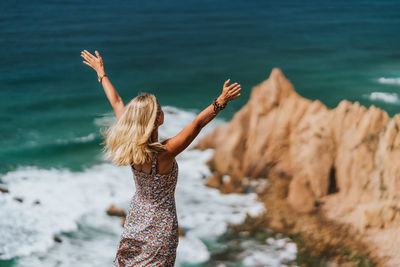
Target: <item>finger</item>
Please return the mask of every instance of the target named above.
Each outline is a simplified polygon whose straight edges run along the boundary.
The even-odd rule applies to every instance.
[[[238,84],[236,81],[235,83],[229,86],[228,88],[229,90],[236,86]]]
[[[88,62],[84,61],[83,62],[83,63],[91,67],[92,67]]]
[[[85,50],[85,55],[92,60],[93,60],[97,59],[89,52]]]
[[[230,81],[230,78],[227,78],[229,79],[224,82],[224,87],[227,87]]]
[[[233,97],[232,100],[237,98],[242,94],[239,93]]]
[[[101,59],[101,57],[97,50],[96,49],[95,53],[98,58]]]
[[[91,63],[95,61],[96,60],[88,55],[89,54],[83,53],[82,55],[86,61],[90,62]]]
[[[89,62],[93,60],[92,59],[84,53],[81,54],[81,55],[85,60]]]
[[[241,85],[239,84],[234,87],[230,88],[230,91],[233,91],[241,87]]]
[[[92,54],[91,53],[85,49],[82,51],[82,52],[88,55],[88,56]]]
[[[232,94],[234,95],[241,91],[241,89],[243,88],[240,87],[236,88],[237,89],[231,91]]]
[[[90,56],[90,53],[86,50],[84,50],[80,53],[88,57]]]
[[[91,53],[86,50],[84,50],[85,54],[94,60],[95,59],[97,58],[95,57],[91,54]]]
[[[81,56],[89,57],[89,56],[85,51],[81,51]]]

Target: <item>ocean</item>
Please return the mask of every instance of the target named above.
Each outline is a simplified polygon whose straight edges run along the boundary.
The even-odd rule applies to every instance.
[[[85,49],[93,53],[97,49],[104,59],[106,72],[126,104],[141,91],[155,94],[166,111],[165,123],[160,129],[160,136],[171,137],[187,124],[221,92],[223,82],[228,78],[242,85],[242,96],[231,102],[203,132],[211,131],[216,125],[228,121],[248,100],[251,88],[267,78],[273,67],[280,67],[303,97],[318,99],[332,109],[343,99],[357,101],[366,106],[374,105],[385,110],[392,116],[400,112],[400,16],[400,2],[393,0],[305,1],[192,1],[30,1],[0,1],[0,180],[11,193],[0,193],[0,266],[109,266],[115,252],[121,229],[119,219],[106,216],[105,211],[110,204],[126,206],[134,190],[132,175],[129,168],[115,166],[104,160],[100,144],[102,140],[99,130],[111,122],[115,116],[94,71],[81,62],[80,52]],[[230,247],[221,241],[230,224],[242,221],[247,214],[258,214],[264,209],[253,194],[224,195],[204,186],[204,178],[210,172],[204,164],[213,152],[189,149],[177,158],[181,170],[177,190],[178,217],[187,234],[180,242],[177,261],[178,266],[212,266],[218,263],[235,266],[279,266],[285,264],[295,264],[296,248],[293,242],[285,237],[278,237],[262,243],[247,239],[236,257],[220,259],[221,251],[229,251]],[[62,243],[54,241],[54,235],[61,237]],[[23,198],[22,204],[14,198]]]

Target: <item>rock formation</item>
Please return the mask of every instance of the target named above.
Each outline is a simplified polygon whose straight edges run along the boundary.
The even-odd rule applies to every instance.
[[[112,204],[113,205],[110,205],[106,212],[107,214],[107,215],[111,216],[122,217],[126,217],[126,213],[124,209],[120,209],[116,208],[116,206]]]
[[[9,193],[9,191],[7,187],[4,186],[6,185],[0,184],[0,192],[3,193]]]
[[[198,142],[197,149],[214,148],[214,153],[208,164],[213,173],[210,184],[223,188],[227,191],[241,191],[244,178],[267,178],[286,177],[290,180],[285,198],[290,207],[299,214],[321,212],[331,221],[351,226],[371,247],[384,262],[386,266],[400,266],[400,114],[390,118],[387,113],[373,106],[366,108],[357,102],[353,103],[344,100],[334,109],[329,109],[319,101],[312,101],[304,98],[296,93],[291,83],[287,80],[279,69],[274,69],[268,79],[253,88],[248,102],[237,112],[229,123],[221,125]],[[271,176],[272,172],[279,175]]]

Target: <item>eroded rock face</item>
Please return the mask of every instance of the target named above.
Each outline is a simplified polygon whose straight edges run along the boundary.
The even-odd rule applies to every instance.
[[[222,175],[229,175],[235,185],[240,184],[244,177],[252,177],[267,178],[270,170],[291,177],[286,200],[295,211],[305,213],[318,209],[324,212],[329,219],[344,223],[348,223],[360,232],[379,243],[379,230],[399,232],[400,226],[400,114],[390,118],[387,113],[373,106],[367,108],[357,103],[351,103],[344,100],[334,109],[329,109],[319,101],[311,101],[298,95],[279,69],[274,69],[268,79],[253,88],[248,103],[237,112],[229,123],[220,126],[200,140],[197,147],[201,149],[214,148],[214,154],[209,163],[210,168]],[[400,242],[391,240],[385,242],[386,248],[400,254]],[[392,246],[386,243],[394,241]]]

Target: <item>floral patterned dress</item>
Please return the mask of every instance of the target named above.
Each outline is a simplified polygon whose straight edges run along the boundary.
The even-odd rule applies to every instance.
[[[157,159],[158,153],[156,153],[152,161],[151,173],[149,174],[136,170],[131,166],[134,176],[136,191],[131,200],[123,231],[120,238],[119,247],[114,260],[114,266],[174,266],[176,255],[176,250],[178,243],[178,223],[174,196],[178,173],[178,165],[175,159],[174,160],[172,171],[168,174],[157,174]]]

